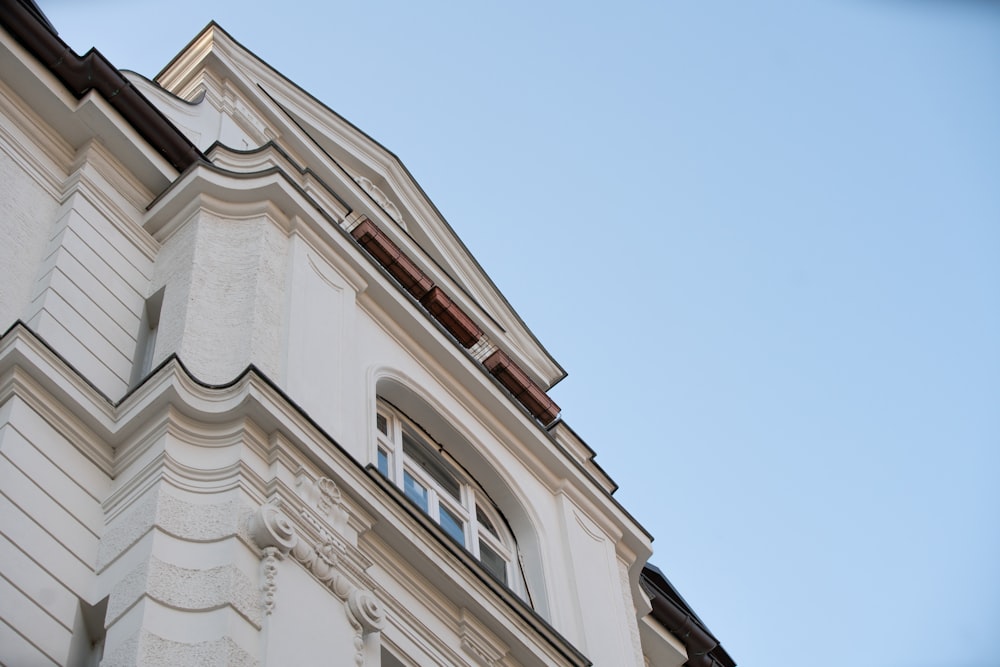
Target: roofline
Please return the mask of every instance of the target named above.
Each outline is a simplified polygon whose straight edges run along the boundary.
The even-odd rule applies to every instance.
[[[52,73],[75,98],[80,99],[92,90],[97,92],[161,155],[180,173],[195,162],[205,159],[202,153],[148,100],[94,47],[82,56],[78,55],[60,38],[52,25],[32,0],[0,0],[0,24],[45,67]]]
[[[736,663],[663,573],[654,565],[647,563],[643,568],[641,575],[641,582],[647,593],[651,596],[652,616],[681,641],[688,653],[688,660],[684,663],[684,667],[736,667]]]
[[[319,99],[280,72],[234,37],[213,19],[171,59],[153,78],[153,82],[159,84],[160,78],[199,40],[210,30],[215,29],[266,67],[318,105],[324,110],[339,119],[379,149],[396,164],[431,208],[446,230],[455,240],[461,249],[469,258],[530,338],[557,369],[557,375],[545,388],[546,392],[567,377],[568,373],[535,335],[493,280],[451,225],[401,159],[391,150]]]

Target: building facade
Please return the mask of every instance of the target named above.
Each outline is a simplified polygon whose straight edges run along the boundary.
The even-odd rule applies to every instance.
[[[565,373],[527,328],[396,157],[211,24],[152,81],[119,71],[94,50],[80,57],[67,47],[33,1],[0,0],[0,267],[0,503],[0,663],[7,665],[476,665],[735,665],[650,559],[652,537],[612,498],[615,487],[545,392]]]

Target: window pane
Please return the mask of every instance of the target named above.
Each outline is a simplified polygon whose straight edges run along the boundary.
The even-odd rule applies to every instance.
[[[479,505],[477,503],[476,511],[477,519],[481,526],[499,540],[499,536],[497,530],[487,516],[482,511]]]
[[[489,573],[504,584],[507,585],[507,562],[495,551],[482,541],[479,544],[481,563]]]
[[[465,545],[464,532],[464,526],[461,520],[453,513],[443,505],[439,506],[440,514],[440,525],[450,537],[463,546]]]
[[[447,463],[440,458],[436,451],[431,450],[429,446],[410,433],[403,431],[403,451],[418,465],[453,498],[460,501],[460,484],[455,473],[450,468]]]
[[[381,414],[377,414],[377,427],[379,431],[388,436],[388,431],[387,418]]]
[[[378,455],[377,466],[380,473],[385,477],[389,477],[389,472],[388,455],[386,451],[380,448],[378,450]]]
[[[426,488],[414,479],[409,472],[404,471],[404,491],[405,495],[416,503],[424,512],[428,512],[428,497]]]

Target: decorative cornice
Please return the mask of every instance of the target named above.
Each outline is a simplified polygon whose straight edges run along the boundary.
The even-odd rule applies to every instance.
[[[54,31],[18,0],[0,0],[0,23],[35,57],[56,76],[69,92],[79,99],[92,90],[96,91],[132,125],[140,135],[178,170],[182,171],[203,157],[200,151],[179,131],[98,51],[91,50],[81,57],[56,35]]]
[[[37,113],[15,94],[4,82],[0,81],[0,110],[9,122],[0,127],[0,144],[6,144],[5,151],[10,159],[15,160],[28,175],[55,199],[61,198],[63,185],[67,172],[75,154],[74,148],[38,117]]]
[[[0,397],[16,395],[28,401],[43,400],[52,405],[53,414],[76,415],[80,428],[55,427],[79,447],[82,439],[108,448],[150,441],[159,430],[136,434],[133,425],[158,420],[168,406],[172,418],[180,418],[187,423],[230,424],[253,422],[262,433],[270,433],[274,452],[256,453],[272,463],[287,450],[296,455],[283,460],[283,466],[292,471],[304,458],[317,463],[317,472],[337,470],[342,500],[347,489],[379,503],[380,511],[419,527],[427,515],[410,513],[404,506],[389,501],[398,490],[377,473],[363,467],[269,379],[253,366],[224,384],[210,385],[196,378],[175,355],[163,361],[141,384],[116,403],[102,394],[29,328],[20,321],[0,336]],[[151,530],[154,523],[166,533],[196,540],[225,538],[233,534],[250,548],[276,547],[280,553],[291,553],[278,542],[259,541],[250,533],[250,518],[257,508],[227,503],[214,504],[211,520],[180,529],[198,502],[172,512],[169,521],[157,514],[157,497],[143,498],[145,488],[131,488],[113,500],[112,514],[120,506],[138,514],[114,534],[106,533],[102,543],[111,541],[100,557],[104,570],[115,556]],[[412,533],[423,553],[452,554],[469,567],[456,569],[463,582],[495,591],[494,605],[505,606],[548,655],[563,656],[550,661],[576,665],[589,665],[585,657],[525,603],[478,570],[473,557],[445,537],[427,529]],[[315,507],[323,497],[336,498],[336,492],[309,474],[307,484],[320,486],[315,504],[306,497],[310,492],[297,485],[254,483],[248,497],[263,499],[280,493],[285,511],[294,506],[292,535],[305,541],[309,552],[326,543],[328,537],[300,513],[305,508],[329,530],[355,534],[371,528],[376,519],[352,504],[346,527],[339,524],[336,505],[326,518]],[[370,565],[350,546],[347,557],[338,556],[338,570],[363,589],[381,590],[364,576]],[[556,470],[565,482],[578,468],[567,466]],[[581,476],[572,489],[589,490]],[[257,603],[264,607],[264,591],[256,589]],[[227,528],[221,514],[231,518],[236,527]],[[406,612],[402,607],[392,606],[392,616]],[[386,537],[382,528],[372,532],[379,539]],[[386,526],[384,513],[378,523]],[[105,472],[112,475],[110,462]],[[262,525],[274,528],[274,521]]]

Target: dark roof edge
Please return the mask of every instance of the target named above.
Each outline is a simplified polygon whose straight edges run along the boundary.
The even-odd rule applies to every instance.
[[[60,38],[52,25],[40,11],[32,0],[0,0],[0,24],[45,67],[78,99],[94,89],[132,125],[141,136],[180,173],[195,162],[204,159],[203,154],[98,51],[92,48],[83,56],[79,56]]]
[[[41,22],[45,24],[51,32],[58,34],[54,26],[38,5],[34,0],[25,0],[24,3],[27,9],[38,18]]]
[[[736,667],[736,663],[666,577],[658,568],[646,563],[641,574],[641,581],[646,591],[651,596],[652,616],[683,643],[688,653],[688,660],[684,663],[684,667]]]

